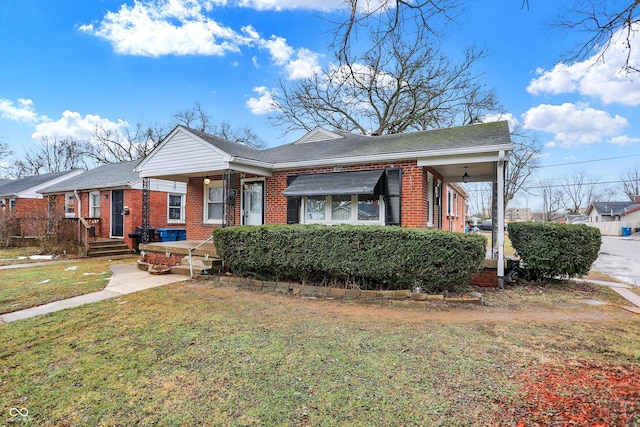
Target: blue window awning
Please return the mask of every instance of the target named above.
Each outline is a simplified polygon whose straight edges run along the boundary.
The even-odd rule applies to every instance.
[[[290,184],[288,188],[284,190],[283,194],[288,197],[328,195],[378,194],[382,194],[381,178],[385,171],[380,169],[378,170],[350,171],[299,175]]]

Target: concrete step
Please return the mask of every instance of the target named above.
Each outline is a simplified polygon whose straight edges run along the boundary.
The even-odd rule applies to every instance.
[[[179,275],[190,276],[191,271],[189,265],[179,264],[181,265],[171,266],[171,273]],[[207,273],[211,273],[211,270],[206,269],[201,267],[197,267],[193,266],[193,275],[207,275]],[[217,269],[216,271],[213,273],[217,273]]]

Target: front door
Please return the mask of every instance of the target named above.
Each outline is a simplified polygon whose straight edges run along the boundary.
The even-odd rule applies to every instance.
[[[124,200],[124,190],[111,190],[111,237],[124,237],[124,218],[123,214]]]
[[[243,225],[262,225],[264,222],[264,181],[258,181],[254,182],[245,182],[243,188],[243,208],[244,210]]]

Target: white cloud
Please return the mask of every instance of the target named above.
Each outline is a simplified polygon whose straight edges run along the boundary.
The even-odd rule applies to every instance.
[[[288,45],[285,38],[281,37],[272,36],[270,40],[263,41],[263,46],[270,52],[273,62],[278,65],[282,65],[286,64],[294,53],[294,49]]]
[[[304,78],[320,73],[321,69],[319,62],[320,55],[308,49],[302,48],[296,51],[296,58],[289,61],[285,68],[288,74],[288,78],[292,80]]]
[[[555,148],[559,145],[554,141],[550,141],[544,144],[544,146],[548,148]]]
[[[309,77],[320,72],[321,68],[319,62],[320,55],[317,53],[305,48],[295,49],[287,43],[286,39],[282,37],[271,36],[271,39],[262,41],[261,46],[265,48],[269,51],[272,60],[276,65],[284,67],[288,78],[292,80]]]
[[[212,55],[221,56],[228,52],[238,52],[241,46],[252,43],[251,34],[244,36],[230,28],[223,26],[205,15],[204,11],[210,10],[214,4],[221,4],[221,2],[211,2],[201,3],[196,0],[166,0],[146,3],[135,0],[133,6],[123,4],[117,12],[108,12],[100,23],[81,25],[79,30],[104,39],[111,43],[115,51],[120,54],[157,57],[163,55]]]
[[[587,103],[577,105],[569,103],[559,105],[551,105],[543,104],[528,110],[523,116],[525,129],[529,129],[547,132],[555,134],[555,143],[565,147],[575,146],[600,142],[609,137],[617,136],[625,127],[629,126],[627,119],[618,115],[613,117],[606,112],[589,107]]]
[[[251,98],[247,100],[246,105],[250,110],[252,114],[258,115],[267,114],[278,109],[277,103],[272,96],[276,94],[276,90],[270,90],[264,86],[259,86],[261,87],[256,87],[252,90],[260,95],[258,98]]]
[[[640,49],[625,50],[624,42],[626,38],[619,33],[613,36],[612,42],[605,54],[606,62],[600,59],[600,52],[585,61],[569,65],[562,63],[557,64],[552,70],[547,71],[540,69],[536,71],[539,77],[531,81],[526,90],[533,95],[548,94],[577,93],[598,98],[606,104],[617,103],[634,106],[640,104],[640,81],[624,74],[623,67],[629,53],[632,54],[629,58],[630,64],[637,67],[640,62]],[[632,32],[632,38],[636,37],[636,32]]]
[[[104,39],[111,44],[115,52],[125,55],[156,57],[167,55],[198,55],[223,56],[230,52],[240,52],[242,47],[255,46],[268,51],[274,64],[283,68],[289,79],[297,79],[307,77],[320,71],[319,54],[305,48],[296,49],[288,44],[285,38],[274,35],[269,39],[262,38],[257,30],[251,25],[244,26],[238,31],[220,24],[205,13],[214,7],[228,4],[225,0],[204,1],[192,0],[159,0],[154,2],[134,0],[133,6],[123,4],[117,12],[108,12],[100,22],[80,26],[78,30]],[[270,2],[249,2],[233,3],[242,6],[264,9],[275,8],[294,8],[301,7],[307,2],[292,1],[284,3],[279,0],[269,7]],[[315,8],[324,2],[309,2],[306,8]],[[253,63],[257,67],[258,61],[254,56]]]
[[[109,120],[93,114],[88,114],[82,118],[80,113],[67,110],[63,112],[61,118],[55,121],[49,120],[42,122],[35,127],[35,131],[32,135],[32,139],[39,140],[43,138],[54,139],[64,139],[68,138],[80,141],[91,141],[96,128],[99,126],[105,130],[115,133],[121,133],[124,128],[128,127],[128,123],[122,120],[115,122]]]
[[[611,138],[609,142],[613,144],[619,145],[623,146],[631,144],[640,143],[640,138],[628,137],[630,136],[625,135],[622,135]]]
[[[35,110],[33,101],[29,99],[19,98],[15,106],[13,101],[5,99],[0,99],[0,113],[3,118],[13,121],[20,122],[34,122],[40,120]]]
[[[500,113],[498,114],[488,114],[481,118],[481,122],[486,123],[500,121],[507,121],[509,126],[510,131],[513,132],[518,126],[519,122],[517,118],[513,114],[509,113]]]

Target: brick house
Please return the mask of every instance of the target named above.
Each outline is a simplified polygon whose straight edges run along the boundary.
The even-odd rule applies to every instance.
[[[507,122],[496,122],[385,136],[365,136],[337,130],[314,129],[295,142],[263,150],[257,150],[199,131],[178,125],[135,169],[143,177],[180,181],[186,184],[186,218],[187,240],[206,240],[214,228],[223,226],[298,223],[338,223],[390,225],[463,231],[466,211],[466,194],[459,182],[494,182],[498,229],[504,228],[503,195],[504,169],[508,154],[513,147]],[[498,232],[497,259],[503,260],[503,234]],[[498,276],[502,277],[502,263],[498,262]]]
[[[0,218],[4,221],[11,217],[18,220],[17,226],[21,230],[13,230],[12,234],[26,236],[36,234],[36,230],[30,230],[25,220],[30,217],[39,213],[47,211],[47,200],[38,192],[43,188],[82,174],[85,170],[79,169],[65,171],[29,176],[14,180],[4,181],[0,188]]]
[[[103,165],[79,175],[42,189],[38,191],[49,198],[51,204],[70,206],[64,213],[67,218],[83,218],[95,226],[95,237],[101,238],[122,239],[131,249],[135,244],[129,234],[135,233],[137,225],[141,227],[143,180],[134,169],[140,160]],[[185,226],[185,201],[186,187],[184,183],[152,179],[149,182],[150,218],[150,226],[157,228],[172,226]]]

